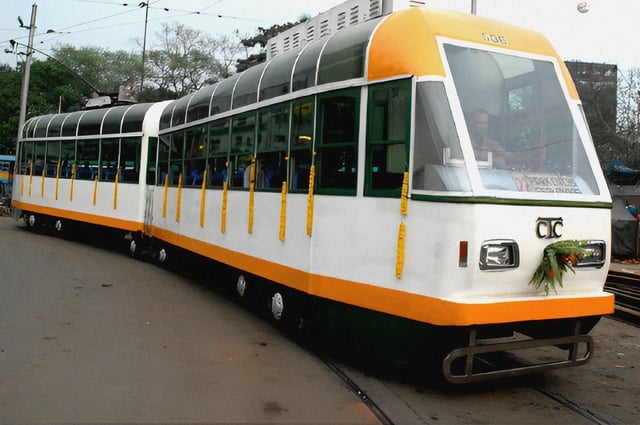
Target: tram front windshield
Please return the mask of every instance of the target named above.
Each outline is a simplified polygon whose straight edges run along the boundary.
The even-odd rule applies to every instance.
[[[559,76],[552,62],[445,44],[444,49],[464,117],[465,126],[454,126],[451,109],[443,103],[447,97],[441,84],[434,82],[418,83],[416,111],[416,139],[413,189],[455,191],[469,191],[471,187],[466,166],[475,164],[483,186],[486,190],[599,195],[599,190],[594,173],[559,80]],[[469,143],[474,156],[464,155],[460,145]]]

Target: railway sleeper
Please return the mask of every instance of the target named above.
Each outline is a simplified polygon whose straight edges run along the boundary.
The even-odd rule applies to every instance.
[[[508,338],[477,338],[477,332],[475,328],[470,330],[468,346],[454,349],[445,356],[442,365],[443,376],[449,382],[455,384],[462,384],[540,373],[555,369],[581,365],[587,362],[591,358],[594,348],[594,342],[592,336],[580,334],[580,321],[575,324],[575,334],[550,338],[531,338],[525,335],[517,333]],[[523,362],[521,357],[515,354],[528,350],[537,349],[543,347],[554,347],[555,359],[545,355],[545,361],[537,363],[529,363]],[[504,358],[496,362],[490,356],[499,354],[507,354],[515,357],[508,361]]]

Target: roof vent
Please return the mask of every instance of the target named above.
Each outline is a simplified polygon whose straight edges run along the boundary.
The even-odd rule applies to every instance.
[[[277,35],[268,41],[266,50],[268,60],[278,55],[318,39],[330,36],[338,31],[398,10],[425,5],[425,0],[349,0]]]

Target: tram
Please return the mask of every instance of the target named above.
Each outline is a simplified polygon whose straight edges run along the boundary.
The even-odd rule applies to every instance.
[[[179,251],[194,253],[231,268],[238,298],[255,300],[279,322],[313,319],[320,323],[336,320],[335,332],[345,332],[350,340],[393,341],[388,356],[403,356],[405,348],[418,351],[417,359],[435,358],[440,372],[451,383],[461,383],[582,364],[592,356],[593,342],[588,333],[602,315],[613,313],[613,296],[603,291],[609,260],[611,198],[597,158],[578,95],[566,67],[548,41],[538,33],[482,17],[423,7],[413,7],[372,18],[286,51],[257,66],[174,101],[41,116],[27,121],[18,145],[19,156],[14,187],[15,214],[33,228],[45,223],[58,230],[80,221],[127,234],[131,253],[152,249],[160,263]],[[564,348],[559,358],[522,365],[514,363],[489,370],[478,367],[480,356],[534,350],[543,346]],[[476,144],[477,125],[484,127]]]

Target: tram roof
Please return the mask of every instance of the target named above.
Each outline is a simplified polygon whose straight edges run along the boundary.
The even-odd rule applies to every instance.
[[[24,124],[22,137],[26,139],[39,138],[65,137],[115,135],[141,132],[144,118],[147,111],[155,103],[140,103],[142,104],[125,105],[99,109],[86,110],[60,114],[52,114],[31,118]]]
[[[417,76],[433,75],[446,76],[437,42],[438,37],[447,38],[496,47],[504,47],[525,52],[555,57],[561,65],[572,98],[578,97],[571,78],[554,49],[545,37],[539,33],[480,16],[425,7],[413,7],[338,31],[328,37],[316,40],[277,56],[270,60],[170,103],[164,110],[161,117],[160,130],[211,117],[258,102],[265,101],[322,85],[360,79],[364,83],[410,75]],[[498,44],[486,35],[498,35],[504,43]]]

